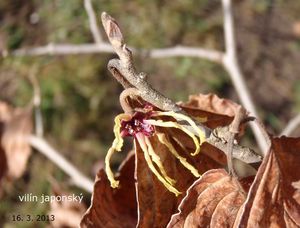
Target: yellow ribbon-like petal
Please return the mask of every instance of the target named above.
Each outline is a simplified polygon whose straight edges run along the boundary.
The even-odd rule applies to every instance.
[[[163,122],[165,121],[160,120],[156,120],[150,119],[149,120],[145,120],[146,123],[156,126],[165,127],[171,127],[176,128],[181,130],[191,137],[194,143],[196,148],[194,153],[192,155],[198,154],[200,150],[200,144],[196,136],[191,131],[187,129],[183,126],[175,122],[169,121]]]
[[[112,145],[108,151],[105,158],[105,169],[106,173],[111,185],[111,187],[116,188],[119,186],[119,181],[116,181],[113,173],[110,166],[110,160],[113,154],[117,151],[121,151],[124,141],[120,134],[121,122],[123,120],[128,121],[126,120],[130,120],[131,116],[127,114],[118,114],[120,115],[116,116],[114,121],[115,123],[114,128],[114,132],[115,138],[112,144]]]
[[[175,118],[178,119],[184,120],[188,122],[191,126],[197,133],[199,137],[200,141],[200,146],[206,139],[205,134],[196,124],[191,118],[183,114],[174,112],[173,111],[163,112],[158,112],[160,111],[153,113],[152,116],[170,116]],[[199,153],[200,151],[201,150],[197,150],[191,155],[195,155]],[[206,120],[206,118],[203,118],[201,122],[205,122]]]
[[[144,154],[144,156],[148,166],[153,173],[158,179],[169,191],[173,193],[177,196],[181,193],[166,180],[156,169],[151,159],[151,157],[149,153],[149,151],[145,142],[145,137],[142,133],[138,133],[136,136],[137,139],[142,150]]]
[[[156,164],[160,171],[163,177],[172,185],[173,185],[177,182],[176,181],[168,176],[164,168],[159,156],[156,154],[154,150],[148,137],[145,137],[145,142],[148,148],[149,155],[151,156],[152,161]]]
[[[169,150],[181,163],[181,164],[189,170],[190,170],[192,174],[196,177],[200,177],[201,176],[196,168],[191,165],[191,164],[186,161],[186,158],[183,157],[179,155],[175,148],[173,146],[167,139],[164,133],[158,133],[157,135],[160,142],[166,146]]]

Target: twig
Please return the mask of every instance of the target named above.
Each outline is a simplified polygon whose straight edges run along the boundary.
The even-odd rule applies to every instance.
[[[32,56],[55,55],[71,55],[75,54],[80,55],[86,54],[109,53],[114,53],[113,49],[109,43],[104,42],[100,44],[53,44],[51,43],[47,45],[38,47],[17,49],[11,52],[6,52],[4,56],[14,56],[18,57],[27,56]],[[214,62],[218,63],[222,63],[223,53],[218,51],[209,49],[194,47],[182,46],[178,45],[173,47],[166,48],[146,49],[137,50],[131,46],[130,48],[133,54],[139,54],[147,56],[154,59],[166,58],[175,57],[192,57],[205,59]]]
[[[53,148],[42,138],[32,135],[28,137],[28,139],[31,146],[36,149],[43,154],[50,160],[54,163],[67,174],[71,177],[72,182],[77,186],[85,190],[90,193],[92,193],[94,183],[90,179],[85,176],[74,166],[68,161],[57,151]]]
[[[30,74],[29,75],[29,79],[32,85],[33,89],[33,102],[34,110],[35,128],[35,133],[38,137],[42,137],[43,135],[44,130],[43,129],[43,122],[41,110],[40,106],[41,102],[41,96],[40,87],[37,79],[36,76],[38,69],[37,65],[34,65],[31,70]]]
[[[227,144],[227,159],[228,171],[230,175],[235,176],[236,176],[232,160],[233,150],[234,141],[235,137],[239,132],[239,127],[246,115],[246,110],[240,106],[237,109],[233,120],[229,127],[229,136]]]
[[[124,109],[131,111],[131,107],[123,106],[124,100],[129,95],[139,96],[144,100],[163,110],[170,110],[176,112],[184,112],[181,108],[172,101],[153,89],[147,82],[144,73],[137,73],[134,67],[131,53],[124,43],[123,35],[116,21],[106,13],[102,13],[102,22],[109,40],[120,59],[113,59],[109,61],[108,67],[113,75],[125,88],[124,92],[120,96],[121,100],[121,104]],[[261,158],[248,148],[244,148],[238,145],[234,145],[234,156],[247,163],[253,163],[261,161]],[[226,154],[227,148],[218,135],[212,135],[212,130],[197,122],[198,127],[204,131],[207,138],[207,142],[222,150]],[[225,132],[226,135],[229,131],[228,128],[219,128],[219,131]],[[124,80],[126,82],[124,86]]]
[[[254,121],[256,125],[260,130],[265,141],[267,145],[268,150],[270,149],[272,142],[270,134],[268,133],[266,128],[264,124],[262,123],[260,119],[256,118],[254,118]]]
[[[231,2],[231,0],[222,0],[223,9],[224,13],[224,31],[226,52],[223,60],[223,64],[230,76],[236,90],[239,96],[244,107],[249,111],[252,116],[258,117],[256,109],[252,100],[250,94],[246,85],[244,77],[240,69],[237,59],[234,31],[233,16]],[[264,139],[263,134],[258,126],[253,123],[249,123],[252,129],[257,142],[263,154],[267,152],[268,147],[267,143]]]
[[[195,47],[191,47],[181,46],[180,45],[170,48],[154,49],[149,50],[148,53],[149,57],[156,59],[157,58],[179,57],[195,57],[205,59],[213,62],[220,63],[222,62],[223,57],[224,53],[214,50],[208,49]]]
[[[168,98],[164,96],[154,89],[147,83],[145,79],[146,75],[143,73],[137,73],[133,63],[132,53],[127,47],[124,41],[122,33],[116,21],[110,16],[107,13],[103,12],[101,16],[103,25],[106,33],[111,44],[115,51],[119,57],[119,59],[114,59],[109,63],[109,67],[113,68],[117,71],[129,82],[131,86],[139,90],[142,98],[146,101],[153,103],[156,106],[163,110],[171,110],[176,112],[181,111],[181,108]]]
[[[282,131],[280,135],[285,135],[289,136],[292,132],[300,126],[300,114],[297,115],[289,121],[287,125],[283,131]]]
[[[81,44],[77,45],[67,44],[57,44],[49,43],[48,45],[39,47],[31,48],[18,49],[13,51],[10,53],[8,52],[6,56],[15,56],[19,57],[26,56],[32,56],[51,55],[63,55],[84,54],[105,53],[113,53],[113,49],[110,44],[106,43],[94,44]]]
[[[115,19],[108,15],[107,13],[103,12],[101,16],[103,25],[108,38],[119,58],[120,59],[113,59],[109,61],[108,67],[113,74],[116,73],[115,78],[123,77],[128,84],[123,88],[133,87],[138,90],[140,95],[142,99],[154,105],[162,110],[178,112],[184,113],[181,107],[174,102],[157,91],[146,81],[146,74],[142,72],[138,74],[134,66],[132,57],[132,53],[127,47],[124,41],[122,33]],[[198,126],[205,134],[209,136],[211,132],[211,130],[199,123]]]
[[[237,159],[245,163],[250,164],[256,164],[262,161],[262,157],[256,153],[251,148],[245,147],[242,146],[237,144],[233,144],[233,147],[232,156]],[[228,156],[228,150],[227,145],[228,139],[229,127],[227,126],[228,127],[223,127],[214,129],[212,133],[208,139],[207,138],[207,142],[217,148],[223,152]]]
[[[88,15],[90,27],[90,29],[93,35],[94,41],[95,39],[96,44],[99,44],[103,42],[103,41],[99,28],[97,24],[97,22],[94,10],[92,6],[91,0],[84,0],[84,3],[85,9]]]
[[[117,70],[115,66],[118,65],[119,60],[113,59],[111,60],[110,60],[107,66],[108,69],[114,77],[124,88],[125,89],[127,89],[133,87],[123,75]]]

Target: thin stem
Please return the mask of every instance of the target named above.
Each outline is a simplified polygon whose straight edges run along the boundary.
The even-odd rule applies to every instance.
[[[227,144],[227,162],[229,174],[233,176],[236,176],[232,160],[233,150],[234,141],[235,137],[239,132],[239,127],[246,115],[246,110],[241,107],[240,105],[236,111],[234,118],[230,126],[229,127],[229,133],[230,131],[229,138]]]
[[[35,64],[32,68],[28,78],[29,78],[33,88],[33,100],[34,110],[35,128],[35,134],[40,137],[42,137],[44,132],[43,125],[43,120],[40,106],[41,102],[41,93],[39,84],[37,79],[36,76],[38,70],[38,66],[36,65]]]
[[[222,0],[223,9],[224,15],[224,31],[226,52],[223,60],[223,64],[230,76],[235,88],[244,107],[249,111],[252,116],[258,117],[258,115],[252,99],[248,89],[243,75],[240,69],[237,59],[236,49],[236,45],[234,33],[233,13],[232,11],[231,0]],[[267,143],[264,139],[263,134],[258,126],[253,123],[249,123],[252,129],[257,142],[263,154],[266,154],[268,147]]]
[[[44,46],[28,48],[17,49],[9,53],[5,53],[4,57],[5,56],[14,56],[18,57],[27,56],[32,56],[55,55],[87,55],[101,53],[115,53],[115,52],[110,44],[106,42],[102,42],[101,44],[55,44],[51,43]],[[168,58],[177,57],[191,57],[205,59],[209,61],[215,62],[221,64],[224,54],[218,51],[204,48],[195,47],[191,47],[178,45],[173,47],[165,48],[146,49],[142,49],[138,50],[130,46],[130,48],[134,54],[140,55],[144,55],[154,59]]]
[[[190,47],[182,46],[178,45],[178,46],[168,48],[156,49],[152,49],[148,51],[148,56],[154,59],[164,58],[175,57],[193,57],[205,59],[214,62],[218,63],[222,63],[223,55],[225,55],[221,52],[214,50],[204,48],[194,47]]]
[[[109,43],[91,44],[81,44],[77,45],[73,44],[56,44],[50,43],[46,45],[38,47],[30,48],[26,48],[18,49],[6,54],[5,56],[15,56],[19,57],[26,56],[32,56],[53,55],[65,55],[84,54],[105,53],[113,53],[114,51],[110,44]]]
[[[289,136],[292,132],[300,126],[300,114],[297,115],[289,121],[287,125],[283,131],[282,131],[280,135],[285,135]]]
[[[157,107],[163,110],[171,110],[176,112],[180,112],[182,110],[177,104],[154,89],[151,86],[145,79],[146,79],[145,73],[137,73],[133,63],[132,53],[127,47],[124,41],[123,35],[119,26],[115,20],[111,16],[104,12],[103,12],[101,16],[103,26],[110,42],[113,47],[119,58],[110,63],[110,67],[114,68],[129,82],[131,86],[139,90],[140,91],[140,95],[144,100],[153,104]]]
[[[99,28],[97,24],[97,20],[95,14],[91,1],[92,0],[84,0],[84,3],[85,9],[87,13],[89,20],[90,29],[91,31],[95,42],[98,44],[102,43],[103,41]]]

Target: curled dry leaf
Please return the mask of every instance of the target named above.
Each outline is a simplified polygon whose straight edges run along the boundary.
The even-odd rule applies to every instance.
[[[0,122],[2,130],[1,137],[1,144],[5,154],[7,165],[7,171],[6,175],[10,178],[19,178],[24,172],[26,168],[27,161],[30,155],[31,151],[27,138],[30,133],[32,129],[31,114],[31,109],[23,109],[19,108],[13,109],[6,104],[7,103],[0,102]]]
[[[110,187],[110,183],[103,169],[101,169],[97,175],[95,183],[94,188],[92,199],[92,203],[90,207],[83,217],[80,226],[83,227],[92,228],[97,227],[102,228],[128,228],[135,227],[137,220],[137,211],[135,187],[134,172],[134,165],[135,161],[134,154],[130,153],[127,158],[120,167],[119,176],[120,183],[120,187],[116,189]]]
[[[84,204],[79,202],[71,201],[61,201],[63,202],[56,201],[52,201],[50,205],[50,210],[48,214],[51,216],[54,216],[54,220],[51,219],[51,227],[56,228],[68,227],[69,228],[77,228],[80,223],[82,216],[86,210],[86,208]],[[57,189],[54,193],[55,196],[66,196],[70,195],[65,192],[57,191]]]
[[[221,169],[211,170],[207,172],[200,178],[188,189],[186,197],[182,201],[179,207],[179,212],[173,215],[167,227],[184,227],[188,228],[199,227],[232,227],[235,221],[238,212],[246,197],[246,195],[238,180],[229,176],[225,170]]]
[[[189,97],[189,101],[185,103],[181,104],[185,107],[190,108],[196,108],[200,109],[204,111],[225,115],[233,117],[234,116],[239,105],[230,100],[226,99],[220,98],[215,94],[210,93],[205,95],[206,94],[190,95]]]
[[[300,227],[300,198],[299,194],[300,168],[300,138],[292,138],[283,137],[272,139],[272,147],[262,163],[259,169],[254,182],[251,187],[240,218],[237,222],[239,227]]]

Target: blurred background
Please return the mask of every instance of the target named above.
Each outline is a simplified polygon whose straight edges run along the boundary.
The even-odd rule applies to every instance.
[[[45,130],[45,138],[80,170],[93,179],[113,139],[113,117],[122,111],[117,98],[123,89],[109,74],[106,67],[109,60],[116,55],[100,53],[82,55],[22,57],[9,56],[0,59],[0,99],[15,106],[27,106],[34,94],[28,76],[34,69],[40,86],[42,99],[41,107]],[[233,5],[239,62],[248,86],[261,118],[271,133],[279,134],[290,119],[300,112],[300,1],[286,0],[234,0]],[[123,31],[127,44],[134,47],[150,49],[182,45],[224,50],[222,9],[220,0],[149,1],[143,0],[125,1],[92,0],[98,20],[102,11],[106,11],[117,19]],[[41,46],[51,43],[60,44],[64,43],[73,44],[94,43],[89,27],[88,17],[81,0],[66,1],[62,0],[0,0],[0,49],[10,52],[17,49]],[[138,70],[149,73],[149,81],[155,88],[176,101],[186,101],[189,94],[206,93],[214,93],[239,103],[237,94],[232,85],[230,78],[221,65],[197,58],[168,58],[156,60],[135,55],[135,63]],[[44,214],[49,211],[49,205],[37,203],[20,203],[16,196],[31,192],[37,195],[51,194],[53,180],[70,192],[80,193],[84,191],[68,184],[68,177],[51,162],[38,152],[34,152],[30,158],[27,170],[23,177],[12,183],[8,183],[3,186],[0,204],[0,216],[10,212]],[[7,221],[1,216],[0,227],[16,227],[15,223]],[[44,227],[39,223],[24,223],[18,227]],[[249,130],[245,143],[253,145],[253,136]],[[84,202],[89,205],[90,194],[85,193]],[[121,155],[114,158],[115,164],[120,163]],[[106,39],[101,26],[102,36]]]

